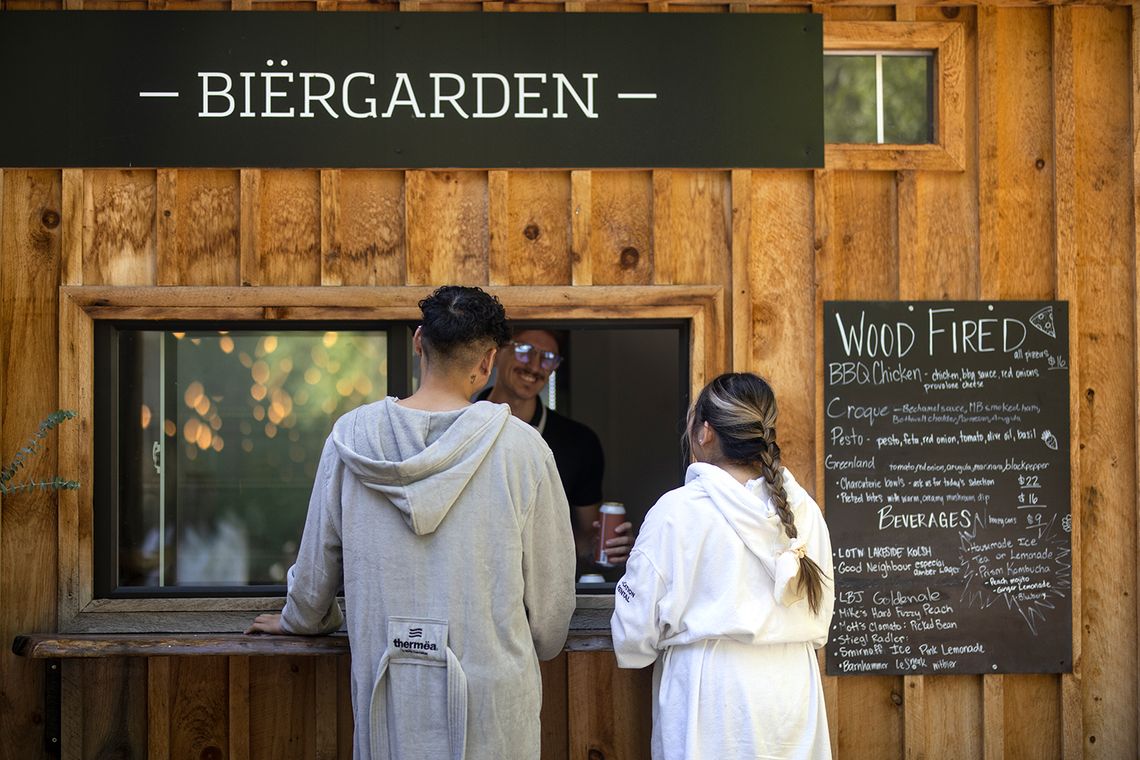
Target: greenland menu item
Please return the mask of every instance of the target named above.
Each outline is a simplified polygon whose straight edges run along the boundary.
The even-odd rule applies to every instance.
[[[1054,673],[1072,670],[1072,626],[1068,321],[1067,302],[825,302],[824,307],[824,465],[826,515],[833,543],[837,602],[826,657],[828,674]]]

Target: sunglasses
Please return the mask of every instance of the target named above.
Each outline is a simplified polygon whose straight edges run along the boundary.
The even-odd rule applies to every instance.
[[[512,342],[511,345],[513,349],[515,359],[522,364],[529,365],[536,354],[539,359],[539,366],[543,371],[552,372],[561,364],[563,356],[551,351],[541,351],[534,346],[526,343]]]

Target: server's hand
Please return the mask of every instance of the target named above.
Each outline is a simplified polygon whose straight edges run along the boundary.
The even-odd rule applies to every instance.
[[[625,564],[633,544],[632,523],[627,521],[619,525],[615,530],[616,536],[606,542],[606,558],[610,564]],[[595,521],[593,525],[595,531],[600,530],[600,522]]]

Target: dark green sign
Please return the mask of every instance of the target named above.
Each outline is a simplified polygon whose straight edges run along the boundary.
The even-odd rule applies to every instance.
[[[5,117],[0,122],[0,167],[148,166],[473,168],[516,167],[822,167],[823,157],[822,96],[822,24],[819,15],[702,15],[423,13],[32,12],[0,11],[0,66]]]

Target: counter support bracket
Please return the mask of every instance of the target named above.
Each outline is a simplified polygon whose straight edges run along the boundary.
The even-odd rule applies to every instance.
[[[47,755],[56,758],[61,757],[62,738],[61,734],[62,722],[61,718],[62,670],[62,661],[58,659],[49,659],[44,662],[45,672],[44,711],[44,748]]]

